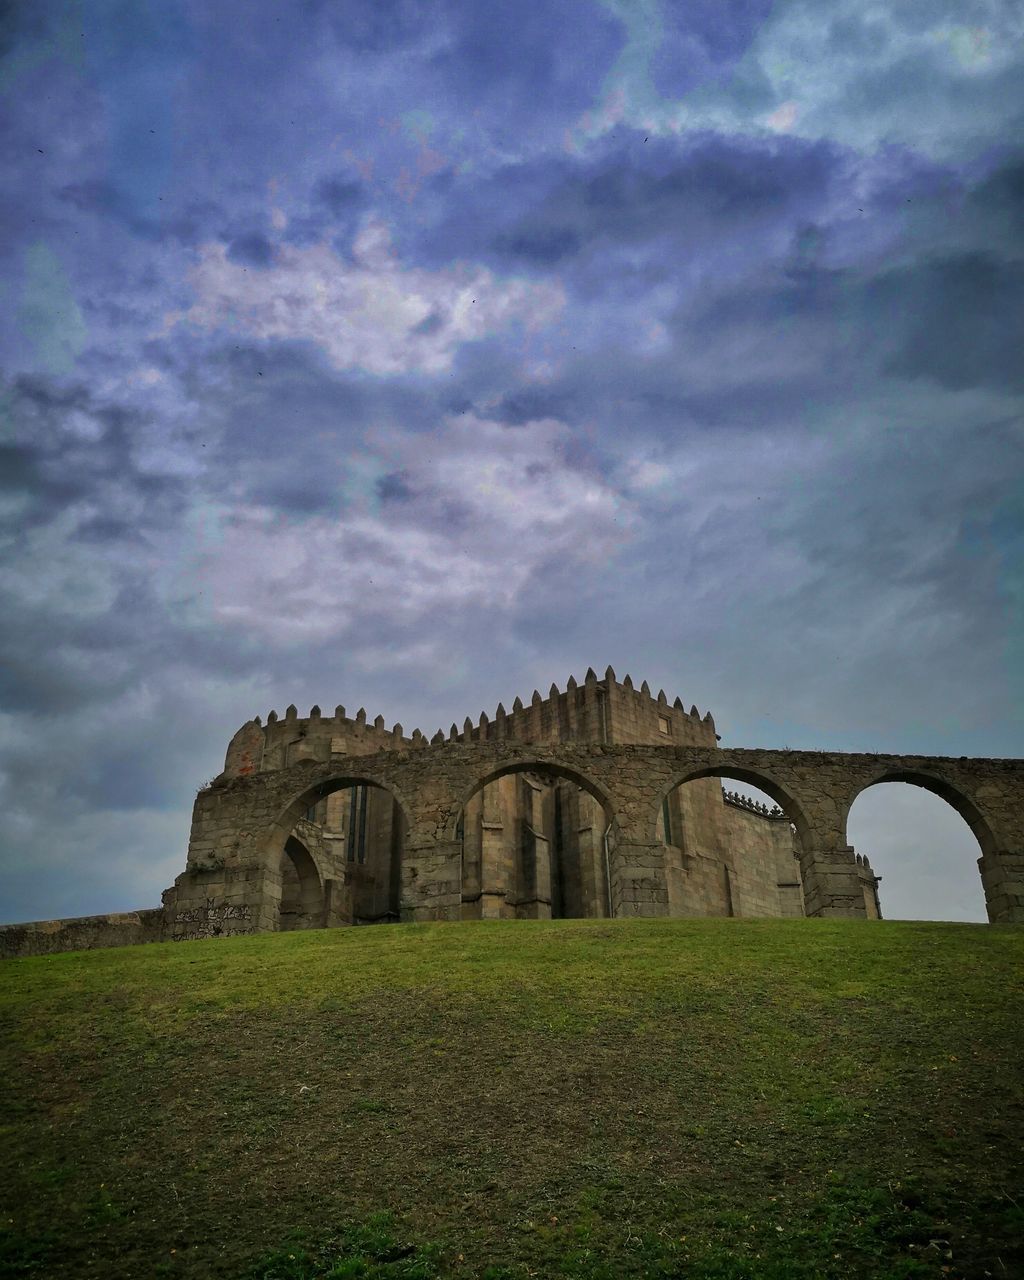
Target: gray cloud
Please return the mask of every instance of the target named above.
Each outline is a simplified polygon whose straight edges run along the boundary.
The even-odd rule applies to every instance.
[[[1022,749],[1020,579],[1022,177],[1017,57],[993,35],[900,13],[871,20],[849,6],[736,5],[729,22],[701,5],[668,16],[657,48],[605,12],[362,6],[340,25],[331,6],[303,5],[271,41],[247,37],[275,12],[226,9],[199,30],[174,8],[165,31],[99,21],[84,59],[66,56],[63,7],[40,0],[10,48],[1,204],[10,214],[0,326],[2,390],[0,785],[8,819],[3,913],[10,918],[151,905],[182,863],[192,792],[219,769],[225,741],[254,712],[343,701],[427,732],[606,662],[713,711],[727,743],[1013,755]],[[947,902],[965,860],[921,807],[864,830],[898,915],[918,890],[925,906]],[[791,49],[799,35],[837,60],[796,77],[790,111],[766,51]],[[914,823],[922,839],[905,853],[916,882],[891,873],[893,823]],[[931,82],[958,116],[920,109]],[[921,861],[928,841],[946,849],[935,865]]]

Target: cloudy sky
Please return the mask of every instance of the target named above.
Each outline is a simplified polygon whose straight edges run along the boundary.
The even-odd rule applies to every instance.
[[[250,715],[341,702],[427,732],[607,663],[714,713],[725,745],[990,755],[1024,755],[1024,302],[1024,10],[1018,0],[777,0],[262,0],[14,0],[2,18],[0,362],[2,920],[32,919],[152,905],[183,866],[192,797],[221,767],[228,737]],[[851,837],[881,872],[887,914],[983,918],[974,843],[958,816],[927,793],[889,786],[858,801]]]

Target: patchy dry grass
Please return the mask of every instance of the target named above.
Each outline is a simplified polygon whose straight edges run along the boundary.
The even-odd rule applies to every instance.
[[[1012,927],[824,921],[568,921],[380,927],[81,953],[4,963],[0,1006],[4,1100],[0,1169],[3,1190],[0,1276],[355,1278],[684,1277],[712,1280],[770,1277],[1004,1277],[1024,1275],[1024,1088],[1024,930]]]

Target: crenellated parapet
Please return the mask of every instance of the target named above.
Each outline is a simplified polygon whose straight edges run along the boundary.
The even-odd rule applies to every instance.
[[[324,716],[318,706],[312,707],[307,717],[299,717],[296,706],[290,705],[282,718],[275,710],[270,711],[264,726],[259,715],[241,727],[230,741],[225,760],[224,777],[240,777],[289,767],[302,760],[327,760],[333,755],[358,756],[376,754],[382,751],[417,749],[429,745],[419,728],[407,737],[400,722],[388,728],[381,714],[370,723],[366,710],[361,707],[353,718],[348,716],[343,705],[336,706],[333,716]]]
[[[482,710],[475,722],[467,715],[460,730],[454,723],[446,735],[440,728],[428,739],[418,728],[407,738],[400,723],[389,728],[380,714],[371,723],[363,707],[351,718],[343,705],[336,706],[333,716],[324,716],[317,705],[303,718],[292,704],[281,719],[273,709],[264,724],[259,716],[243,725],[230,740],[223,775],[235,778],[289,767],[301,760],[327,760],[333,755],[357,756],[429,747],[435,749],[453,741],[464,744],[507,740],[526,744],[589,743],[652,745],[714,746],[717,740],[714,721],[709,711],[702,716],[695,705],[688,712],[678,696],[670,703],[663,689],[654,695],[645,679],[637,689],[628,673],[620,683],[610,665],[601,679],[590,667],[580,683],[571,675],[562,691],[553,682],[545,696],[535,689],[528,704],[516,695],[508,712],[500,702],[491,716]]]
[[[527,704],[517,695],[508,709],[500,702],[491,716],[482,710],[476,722],[467,717],[460,732],[453,724],[451,739],[463,743],[496,742],[506,740],[528,744],[552,744],[572,742],[647,745],[713,746],[717,740],[714,721],[709,711],[702,716],[695,705],[688,712],[678,696],[670,703],[663,689],[655,696],[645,680],[637,689],[628,673],[620,683],[610,665],[600,679],[591,667],[580,683],[571,674],[563,691],[553,682],[545,696],[535,689]]]
[[[790,822],[789,817],[778,805],[770,806],[766,805],[738,792],[722,788],[723,801],[727,804],[758,815],[770,821],[777,821]]]

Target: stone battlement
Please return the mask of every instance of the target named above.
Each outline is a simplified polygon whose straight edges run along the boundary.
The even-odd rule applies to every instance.
[[[343,704],[336,707],[333,716],[324,716],[319,706],[312,707],[308,717],[300,717],[294,705],[288,707],[282,720],[272,709],[264,726],[259,715],[241,727],[230,741],[223,775],[236,777],[288,767],[302,759],[323,760],[332,755],[366,755],[388,750],[418,749],[450,742],[468,743],[507,740],[525,743],[595,742],[644,745],[673,744],[690,746],[713,745],[717,738],[712,713],[702,715],[694,704],[688,712],[678,695],[670,705],[664,689],[653,695],[645,679],[637,689],[628,673],[620,683],[610,665],[601,680],[590,667],[581,684],[571,675],[563,692],[553,682],[546,697],[535,689],[527,705],[517,695],[508,711],[500,701],[492,716],[482,711],[476,722],[466,716],[461,729],[453,722],[447,734],[439,729],[428,739],[418,728],[408,737],[400,723],[388,728],[381,714],[370,723],[363,707],[350,719]]]

